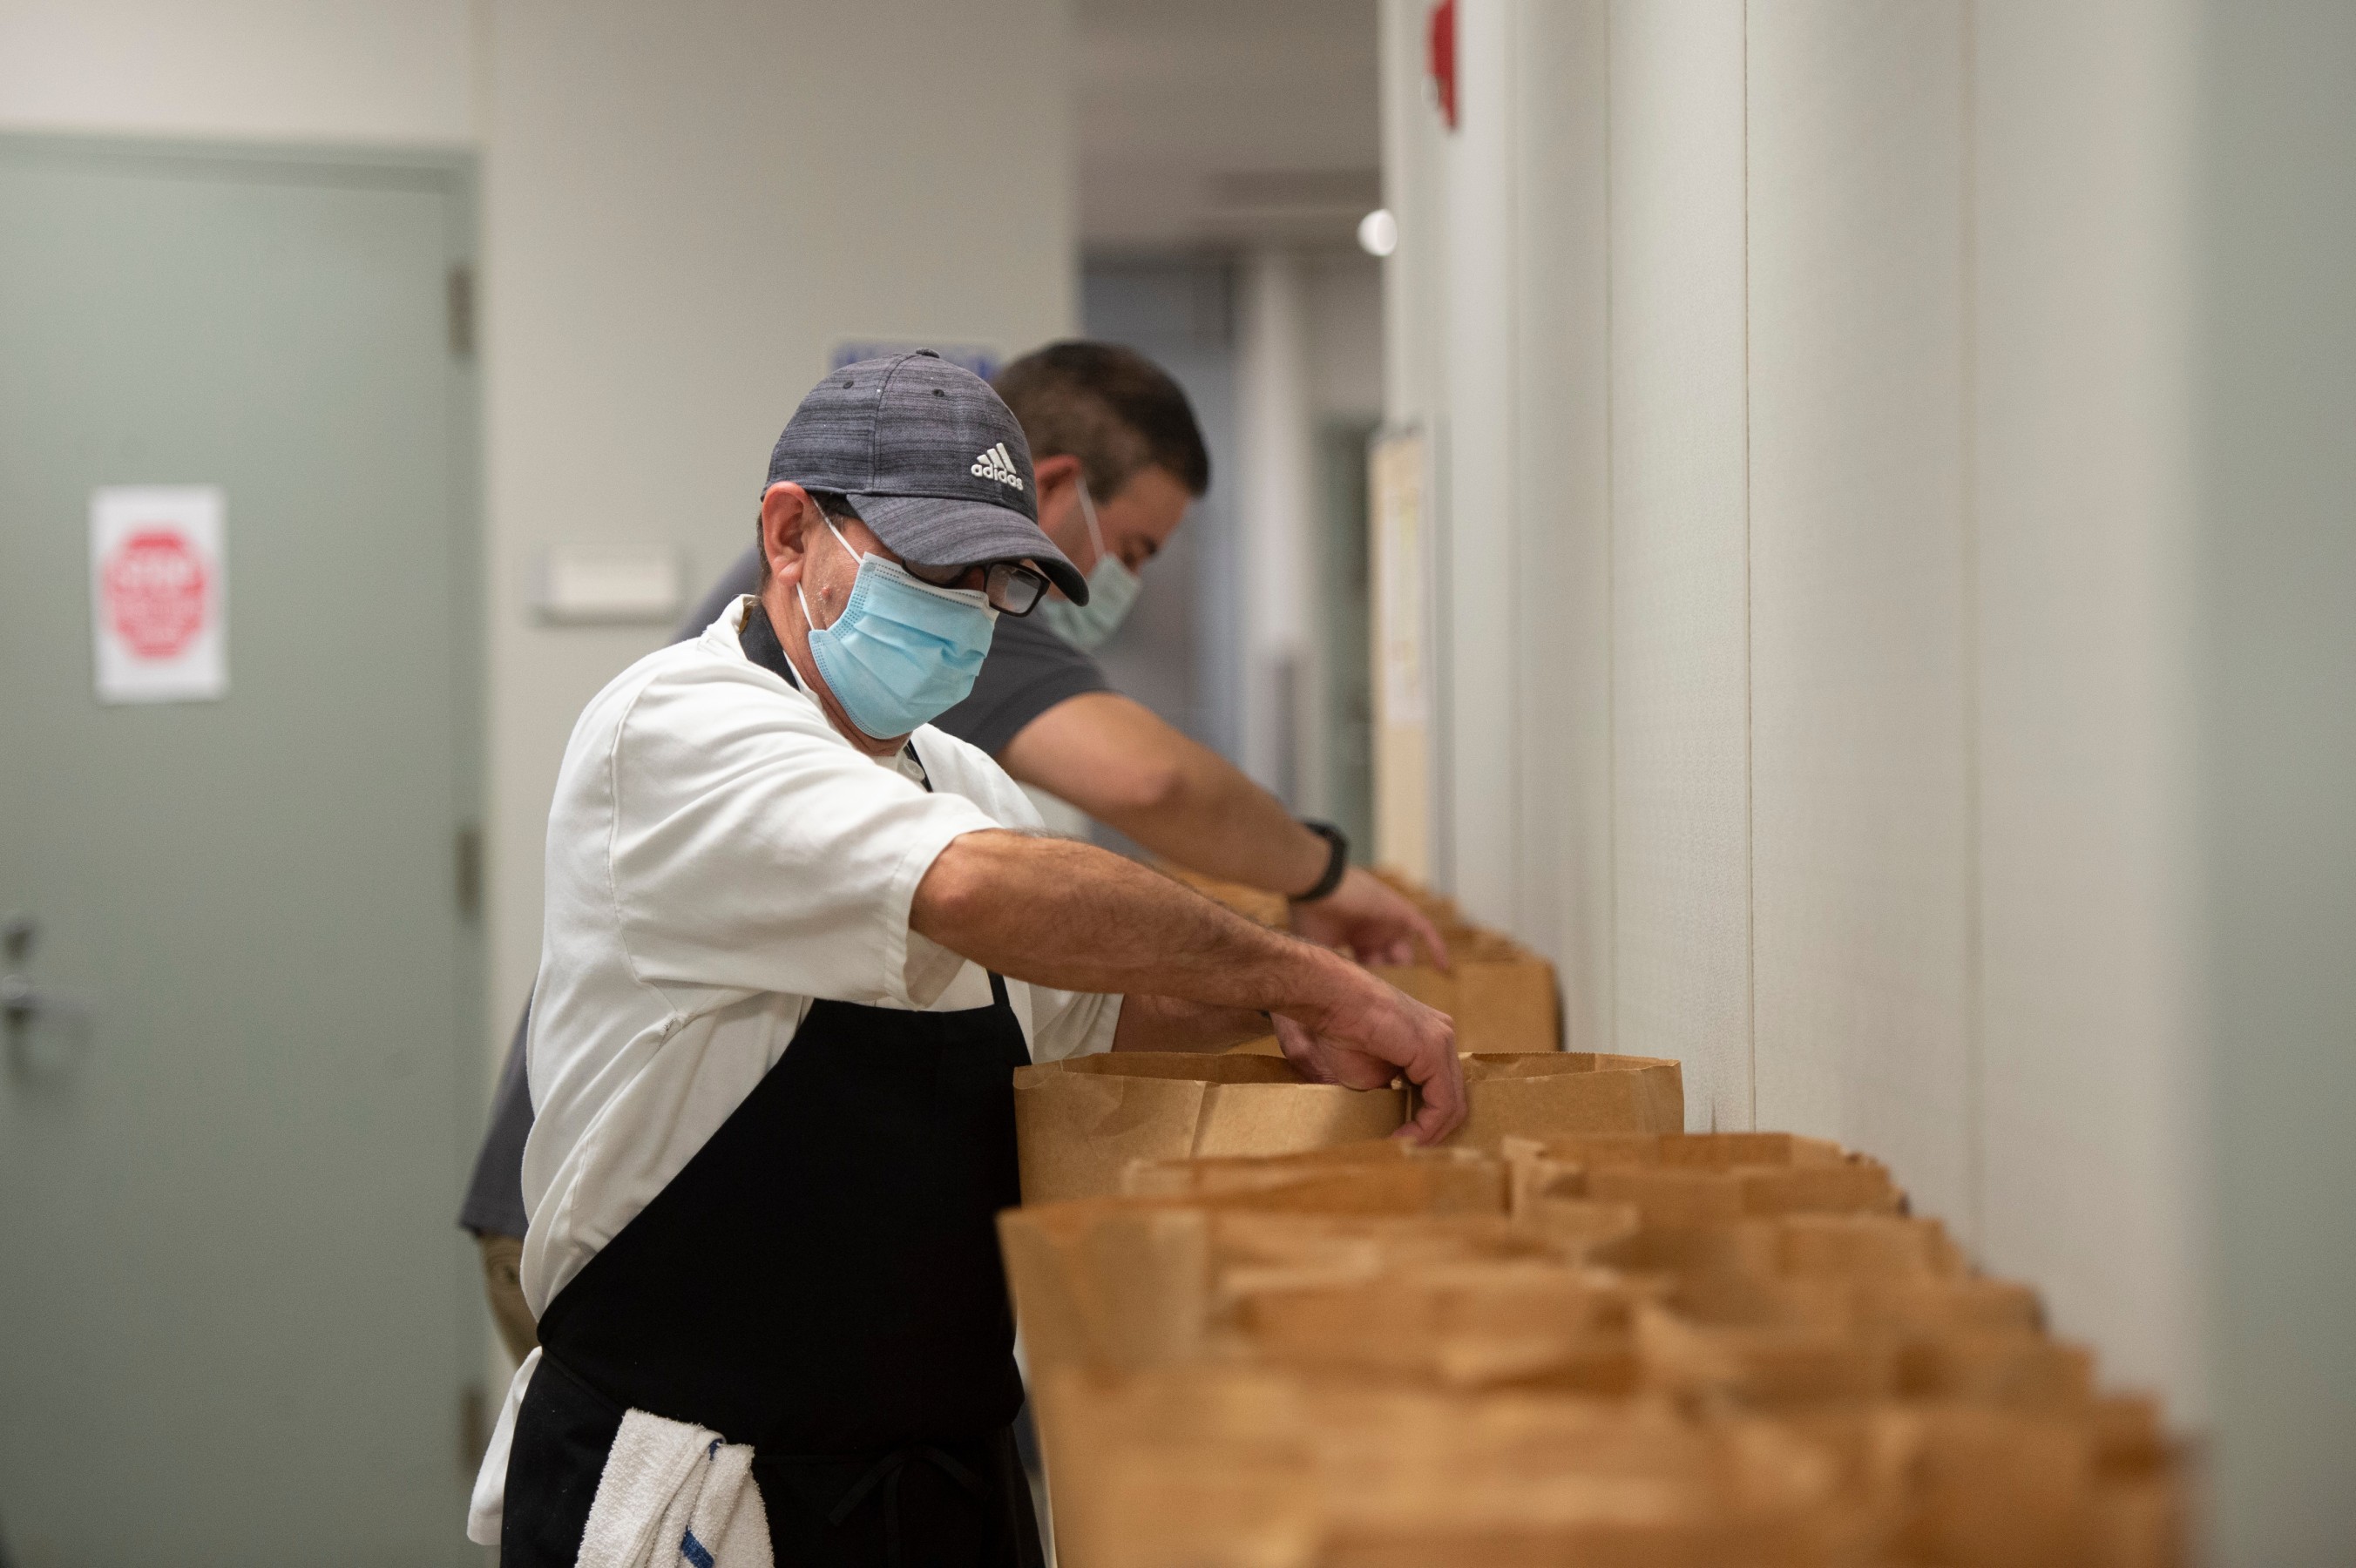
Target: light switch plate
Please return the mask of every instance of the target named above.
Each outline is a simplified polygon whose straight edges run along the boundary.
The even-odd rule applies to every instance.
[[[679,552],[666,547],[584,546],[547,546],[541,553],[535,574],[533,607],[541,621],[559,624],[668,624],[679,613],[683,597],[684,574]]]

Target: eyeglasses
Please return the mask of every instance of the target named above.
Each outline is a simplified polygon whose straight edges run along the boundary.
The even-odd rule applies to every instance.
[[[983,591],[990,603],[1002,613],[1023,617],[1035,608],[1050,586],[1045,577],[1032,568],[1014,561],[996,561],[985,566]],[[904,566],[914,577],[937,587],[952,587],[973,568],[968,565],[924,566],[904,561]]]

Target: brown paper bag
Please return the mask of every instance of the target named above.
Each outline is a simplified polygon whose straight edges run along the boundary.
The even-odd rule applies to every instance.
[[[2094,1397],[2093,1356],[2084,1347],[2026,1331],[1969,1331],[1911,1335],[1902,1346],[1900,1362],[1900,1391],[1909,1397],[2029,1410],[2081,1410],[2092,1408]]]
[[[1863,1279],[1848,1282],[1854,1320],[1914,1337],[1947,1334],[1983,1333],[2040,1334],[2046,1329],[2042,1303],[2034,1289],[2017,1282],[1967,1275],[1955,1277]]]
[[[1502,1213],[1505,1202],[1505,1167],[1469,1150],[1424,1148],[1395,1136],[1290,1155],[1132,1161],[1122,1175],[1122,1190],[1129,1196],[1189,1197],[1283,1187],[1312,1177],[1330,1177],[1350,1171],[1371,1184],[1404,1189],[1392,1171],[1413,1166],[1412,1181],[1424,1184],[1430,1195],[1422,1212]]]
[[[1450,1145],[1499,1155],[1507,1137],[1547,1140],[1581,1133],[1665,1133],[1683,1127],[1682,1071],[1676,1062],[1664,1059],[1554,1051],[1549,1054],[1468,1055],[1463,1062],[1469,1111],[1465,1123],[1447,1140]]]
[[[1885,1536],[1900,1562],[1941,1563],[1945,1568],[2179,1568],[2187,1560],[2183,1456],[2159,1431],[2156,1413],[2146,1401],[2112,1395],[2079,1410],[2029,1412],[1951,1403],[1882,1406],[1865,1416],[1867,1480],[1890,1525]]]
[[[1381,1216],[1221,1211],[1213,1215],[1212,1235],[1215,1310],[1227,1313],[1240,1295],[1279,1280],[1366,1280],[1396,1269],[1453,1262],[1554,1259],[1555,1253],[1498,1215]]]
[[[2094,1501],[2094,1568],[2177,1568],[2188,1559],[2188,1460],[2184,1448],[2163,1431],[2156,1401],[2138,1395],[2109,1395],[2097,1400],[2091,1413],[2095,1445],[2095,1492]]]
[[[1289,1378],[1258,1369],[1209,1364],[1174,1374],[1119,1376],[1068,1368],[1034,1377],[1060,1568],[1309,1568],[1321,1561],[1324,1508],[1298,1390]]]
[[[1006,1275],[1033,1375],[1066,1365],[1119,1371],[1190,1359],[1203,1350],[1212,1278],[1210,1219],[1198,1208],[1097,1200],[1004,1211],[997,1222]]]
[[[1769,1411],[1825,1402],[1848,1403],[1892,1398],[1898,1391],[1898,1346],[1889,1336],[1857,1332],[1842,1323],[1815,1324],[1784,1320],[1702,1322],[1685,1311],[1648,1304],[1638,1310],[1635,1339],[1645,1385],[1665,1393],[1733,1401],[1750,1410]]]
[[[1254,1156],[1295,1153],[1383,1136],[1398,1128],[1407,1116],[1404,1090],[1359,1091],[1309,1082],[1286,1061],[1250,1056],[1114,1052],[1018,1069],[1014,1074],[1014,1095],[1023,1189],[1026,1204],[1113,1194],[1129,1162],[1202,1156]]]
[[[1687,1133],[1677,1129],[1653,1131],[1581,1129],[1559,1134],[1515,1136],[1502,1151],[1509,1160],[1542,1158],[1591,1169],[1629,1166],[1684,1168],[1719,1170],[1740,1167],[1810,1167],[1844,1165],[1851,1157],[1835,1142],[1784,1133]]]
[[[1505,1393],[1471,1398],[1313,1381],[1303,1386],[1328,1525],[1323,1568],[1516,1568],[1574,1563],[1591,1568],[1792,1568],[1853,1562],[1858,1524],[1834,1488],[1835,1472],[1826,1460],[1788,1435],[1757,1423],[1694,1424],[1647,1403]]]
[[[1543,1195],[1520,1201],[1515,1208],[1511,1221],[1517,1230],[1536,1240],[1567,1261],[1603,1263],[1606,1250],[1626,1243],[1641,1231],[1641,1213],[1632,1205]]]
[[[1173,1196],[1156,1190],[1141,1196],[1142,1201],[1180,1202],[1220,1211],[1253,1211],[1323,1216],[1503,1216],[1503,1178],[1493,1165],[1417,1160],[1383,1164],[1355,1164],[1332,1168],[1303,1168],[1289,1179],[1213,1184],[1206,1189]],[[1162,1168],[1158,1162],[1139,1162],[1131,1169],[1148,1173]],[[1155,1178],[1143,1178],[1152,1188]]]
[[[1948,1568],[2082,1568],[2094,1557],[2095,1434],[2092,1424],[2083,1419],[2040,1417],[1992,1409],[1920,1405],[1889,1409],[1878,1414],[1874,1459],[1878,1487],[1897,1503],[1899,1527],[1892,1543],[1902,1561],[1935,1563]]]
[[[1405,1264],[1360,1280],[1265,1280],[1254,1285],[1232,1281],[1237,1325],[1257,1357],[1280,1364],[1416,1380],[1434,1386],[1462,1390],[1515,1386],[1616,1394],[1633,1392],[1636,1367],[1630,1322],[1637,1290],[1616,1275],[1536,1259],[1465,1260]]]
[[[1365,1179],[1355,1175],[1310,1177],[1284,1187],[1237,1189],[1185,1200],[1094,1199],[1004,1211],[997,1222],[1010,1290],[1033,1369],[1071,1364],[1122,1371],[1200,1355],[1224,1282],[1244,1268],[1356,1279],[1408,1262],[1533,1255],[1538,1247],[1513,1231],[1493,1200],[1486,1211],[1468,1213],[1436,1203],[1428,1178],[1449,1162],[1419,1161],[1377,1168]]]
[[[1450,938],[1451,967],[1446,972],[1430,965],[1374,966],[1375,974],[1421,1002],[1449,1015],[1454,1022],[1459,1051],[1489,1055],[1558,1051],[1561,1044],[1557,981],[1551,964],[1492,933],[1476,933]]]
[[[1896,1213],[1904,1198],[1890,1180],[1886,1167],[1852,1156],[1840,1165],[1786,1168],[1739,1167],[1724,1170],[1674,1167],[1629,1166],[1590,1170],[1586,1177],[1586,1197],[1599,1200],[1633,1203],[1642,1211],[1646,1226],[1723,1225],[1742,1220],[1803,1213]]]
[[[1786,1214],[1776,1221],[1780,1271],[1787,1275],[1884,1279],[1961,1276],[1965,1267],[1962,1253],[1939,1221],[1879,1213],[1804,1213]]]
[[[1584,1261],[1633,1274],[1679,1279],[1707,1279],[1723,1277],[1772,1277],[1775,1273],[1778,1242],[1773,1225],[1762,1221],[1699,1225],[1667,1225],[1642,1220],[1633,1233],[1603,1241],[1586,1253]],[[1610,1205],[1641,1215],[1642,1211],[1632,1205]]]

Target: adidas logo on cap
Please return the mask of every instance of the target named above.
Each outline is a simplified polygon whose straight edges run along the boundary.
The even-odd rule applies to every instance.
[[[1023,482],[1004,443],[1001,442],[979,455],[969,470],[974,475],[991,478],[1020,491],[1024,488]]]

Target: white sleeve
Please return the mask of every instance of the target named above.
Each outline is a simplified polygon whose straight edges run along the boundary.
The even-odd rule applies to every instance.
[[[1029,1049],[1034,1064],[1110,1051],[1123,999],[1119,995],[1063,991],[1034,985],[1031,987],[1033,1029]]]
[[[617,729],[610,759],[614,824],[608,853],[618,924],[636,978],[649,986],[774,991],[868,1005],[926,1006],[930,998],[910,994],[908,916],[915,889],[937,855],[956,837],[999,827],[978,805],[956,795],[932,794],[840,742],[814,707],[746,700],[726,676],[658,683],[642,692]]]

